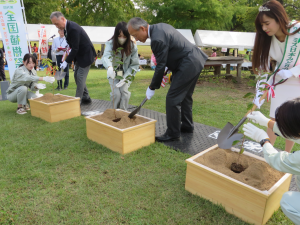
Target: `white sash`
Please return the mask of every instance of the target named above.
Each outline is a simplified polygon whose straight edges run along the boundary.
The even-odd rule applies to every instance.
[[[286,70],[290,69],[295,66],[299,58],[300,54],[300,31],[295,34],[291,36],[287,36],[286,38],[284,54],[279,66],[275,72],[280,69],[281,70]],[[298,29],[300,28],[300,23],[297,23],[295,26],[288,30],[289,33],[293,32]]]
[[[266,74],[261,77],[263,77],[267,78],[267,82],[266,87],[268,90],[267,100],[271,99],[270,98],[270,97],[275,98],[275,86],[282,83],[286,81],[287,80],[282,79],[276,84],[275,83],[275,79],[276,73],[280,70],[287,70],[292,68],[296,66],[298,60],[300,55],[300,31],[295,34],[290,36],[286,36],[285,47],[282,59],[279,65],[275,71],[272,74],[268,75]],[[289,34],[300,28],[300,23],[296,23],[292,28],[288,30]],[[295,24],[295,21],[290,22]]]

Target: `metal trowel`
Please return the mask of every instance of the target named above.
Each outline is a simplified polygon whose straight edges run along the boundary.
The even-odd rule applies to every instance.
[[[139,112],[141,108],[145,103],[148,99],[147,100],[147,96],[138,107],[127,116],[131,119],[131,117],[132,119],[134,115]]]
[[[56,80],[61,80],[66,76],[66,72],[65,72],[61,70],[62,71],[56,71],[55,75],[54,76]]]
[[[236,126],[233,126],[229,121],[225,126],[220,132],[217,139],[217,143],[220,148],[225,149],[229,149],[231,148],[234,141],[239,140],[243,137],[243,134],[239,133],[238,132],[239,127],[246,121],[247,117],[247,115],[253,111],[258,107],[254,104],[254,105],[251,110],[248,111],[245,115],[238,123]],[[265,91],[263,95],[261,96],[259,101],[261,102],[267,96],[268,92],[269,91]]]

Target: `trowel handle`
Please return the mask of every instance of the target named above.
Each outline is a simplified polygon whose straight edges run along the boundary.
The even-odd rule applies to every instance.
[[[259,102],[260,102],[264,99],[265,99],[268,93],[268,91],[265,91],[261,97],[260,98]],[[246,113],[244,117],[248,117],[246,116],[253,111],[255,111],[255,110],[257,107],[255,104],[254,105],[251,110],[250,110]]]
[[[148,99],[147,100],[147,96],[142,102],[140,105],[141,106],[143,106]]]

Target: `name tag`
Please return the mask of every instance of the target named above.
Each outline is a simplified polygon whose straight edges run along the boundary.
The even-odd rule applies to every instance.
[[[123,76],[123,71],[117,71],[117,76]]]

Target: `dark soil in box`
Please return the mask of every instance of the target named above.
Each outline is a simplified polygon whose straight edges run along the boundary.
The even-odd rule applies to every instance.
[[[37,98],[34,99],[34,100],[46,103],[53,103],[67,100],[74,99],[74,97],[72,97],[61,95],[54,95],[51,93],[47,93],[45,94],[44,95],[44,96]]]
[[[217,148],[206,153],[195,159],[194,161],[206,166],[221,173],[237,180],[258,189],[262,191],[270,189],[276,182],[282,178],[285,174],[274,169],[265,162],[260,160],[243,154],[241,155],[239,153],[228,150]],[[232,163],[238,163],[242,165],[245,169],[242,173],[238,173],[233,172],[230,168]],[[239,154],[240,155],[239,162],[238,161]]]
[[[117,111],[116,109],[116,117],[121,119],[117,122],[114,122],[115,118],[114,109],[108,109],[104,111],[103,114],[92,117],[90,117],[94,119],[104,123],[115,127],[120,129],[124,129],[141,124],[148,122],[150,121],[146,118],[135,116],[131,119],[128,117],[129,113],[127,112],[121,111]]]

